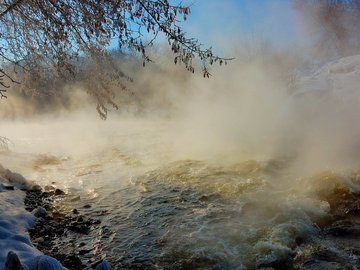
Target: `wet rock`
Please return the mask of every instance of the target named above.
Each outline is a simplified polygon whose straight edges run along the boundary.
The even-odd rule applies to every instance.
[[[71,224],[68,228],[69,228],[69,230],[83,234],[88,234],[90,230],[90,228],[84,224],[75,222],[76,223]]]
[[[87,249],[82,249],[84,250],[79,250],[79,255],[84,255],[89,253],[93,250]]]
[[[82,207],[86,209],[92,208],[91,207],[91,205],[89,204],[87,204]]]
[[[353,215],[357,216],[360,215],[360,206],[358,205],[353,206],[355,205],[352,206],[345,210],[345,214],[349,215],[349,216]]]
[[[280,259],[272,261],[271,262],[258,264],[256,268],[259,269],[271,269],[284,270],[288,270],[292,268],[291,266],[292,264],[292,258],[290,257],[286,259]]]
[[[350,266],[348,264],[347,266],[337,262],[331,262],[325,261],[315,260],[313,261],[309,261],[305,263],[301,269],[308,270],[350,270],[354,269]]]
[[[34,209],[32,212],[33,215],[38,218],[42,217],[46,217],[45,216],[47,212],[46,209],[42,207],[37,207],[39,208]]]
[[[11,185],[1,184],[1,188],[5,189],[6,190],[14,190],[15,189],[14,186]]]
[[[55,212],[52,212],[52,217],[55,219],[63,219],[65,216],[65,214],[57,211],[53,211]]]
[[[317,270],[336,269],[352,269],[352,263],[340,254],[329,248],[324,246],[312,246],[303,253],[297,254],[294,260],[293,265],[293,269]]]
[[[91,220],[91,225],[96,225],[101,224],[101,221],[99,220]]]
[[[65,192],[60,189],[55,189],[55,193],[54,191],[55,196],[65,195]]]
[[[39,185],[35,184],[33,185],[28,189],[31,191],[40,191],[41,192],[42,191],[42,187]]]
[[[295,239],[295,243],[299,246],[303,244],[304,242],[304,238],[303,238],[299,236],[298,235]]]
[[[55,187],[47,185],[44,187],[44,190],[47,192],[51,192],[55,191]]]
[[[45,241],[46,240],[42,237],[39,237],[33,240],[33,241],[39,244],[43,244]]]
[[[53,258],[48,256],[46,256],[42,255],[44,256],[39,256],[39,258],[37,264],[37,270],[65,270],[65,269],[61,264],[60,262]]]
[[[26,206],[26,210],[30,212],[39,207],[43,204],[41,197],[41,191],[36,191],[36,190],[34,191],[26,191],[26,196],[24,200],[25,206]]]
[[[56,259],[62,262],[63,265],[69,269],[80,270],[80,269],[84,269],[87,266],[83,265],[83,264],[81,260],[78,256],[70,254],[64,254],[60,253],[55,255]]]
[[[42,193],[42,197],[45,198],[46,198],[50,197],[54,195],[54,192],[53,191],[47,192],[49,191],[46,191]]]
[[[325,234],[329,234],[335,236],[340,236],[351,235],[360,236],[360,224],[350,220],[340,220],[335,222],[331,225],[325,228],[324,231]]]

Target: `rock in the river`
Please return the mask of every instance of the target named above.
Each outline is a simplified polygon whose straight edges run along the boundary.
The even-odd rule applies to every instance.
[[[46,213],[47,213],[46,209],[42,207],[37,207],[39,208],[34,209],[32,212],[33,215],[38,218],[41,217],[45,217]]]
[[[7,190],[15,190],[14,186],[10,185],[8,185],[0,183],[0,189]]]
[[[55,194],[56,196],[65,195],[65,192],[60,189],[56,189],[55,192]]]

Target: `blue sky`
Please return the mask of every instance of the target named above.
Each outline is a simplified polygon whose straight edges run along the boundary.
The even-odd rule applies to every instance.
[[[229,44],[223,44],[230,41],[243,40],[254,38],[261,38],[281,44],[287,43],[297,42],[299,38],[298,29],[296,25],[296,17],[295,12],[292,8],[290,0],[193,0],[191,1],[185,1],[186,4],[192,3],[191,9],[191,13],[188,20],[184,26],[186,30],[190,35],[198,37],[206,44],[221,44],[220,46],[229,46]]]
[[[271,42],[277,46],[289,47],[289,43],[300,43],[301,37],[296,21],[297,16],[291,5],[292,0],[182,0],[182,5],[190,5],[191,11],[186,22],[182,24],[183,28],[189,37],[194,37],[199,39],[202,44],[206,47],[212,46],[216,52],[220,53],[232,50],[243,46],[242,42],[254,43],[260,39]],[[166,42],[163,36],[159,35],[157,42],[159,43]],[[178,4],[181,0],[172,0],[172,3]],[[143,32],[146,40],[147,33]],[[116,47],[116,41],[114,45],[109,47]],[[152,39],[152,36],[147,38]]]

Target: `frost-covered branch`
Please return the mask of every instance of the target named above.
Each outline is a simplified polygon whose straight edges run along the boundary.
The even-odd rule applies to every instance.
[[[48,81],[48,75],[60,77],[66,80],[79,73],[79,65],[76,65],[80,57],[88,57],[100,62],[106,57],[110,63],[108,48],[116,43],[123,52],[137,52],[142,59],[144,65],[151,60],[148,54],[148,47],[154,43],[145,41],[155,39],[159,33],[163,33],[167,37],[170,47],[175,55],[174,62],[183,64],[191,72],[195,71],[197,59],[202,63],[204,77],[209,77],[208,67],[214,63],[222,64],[231,59],[220,57],[214,54],[211,48],[206,48],[195,38],[188,37],[180,26],[180,21],[185,21],[190,12],[190,8],[174,1],[162,0],[90,0],[86,1],[68,0],[41,0],[13,1],[5,0],[0,5],[0,59],[3,67],[16,66],[17,68],[8,79],[16,78],[16,74],[19,70],[29,72],[40,81]],[[99,87],[94,93],[91,89],[90,94],[98,99],[98,109],[102,116],[106,117],[108,105],[116,107],[113,97],[114,93],[105,88]],[[0,85],[1,93],[5,97],[7,85],[15,81],[10,80]],[[119,71],[119,77],[125,74]]]

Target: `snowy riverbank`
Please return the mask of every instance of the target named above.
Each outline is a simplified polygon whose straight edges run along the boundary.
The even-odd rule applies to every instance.
[[[34,188],[31,184],[26,181],[24,177],[7,169],[3,168],[0,164],[0,251],[0,270],[4,270],[19,269],[15,267],[17,260],[14,256],[19,258],[22,265],[26,269],[40,269],[39,266],[42,262],[49,266],[44,269],[65,269],[55,259],[45,256],[32,245],[29,237],[28,230],[33,227],[36,221],[36,217],[33,214],[26,211],[24,203],[25,193],[24,189]],[[12,256],[8,256],[9,252],[13,252],[17,255]],[[56,267],[58,268],[51,268],[51,265]],[[12,266],[9,266],[11,260]]]
[[[0,270],[5,270],[5,263],[6,257],[9,251],[13,251],[17,253],[22,262],[26,263],[36,257],[42,254],[34,248],[29,239],[28,231],[35,223],[36,217],[25,210],[24,203],[25,192],[19,189],[24,187],[24,178],[4,168],[0,165],[0,239],[1,237],[0,246]]]
[[[39,269],[43,270],[66,269],[58,261],[53,258],[43,255],[40,251],[35,248],[31,242],[28,231],[35,225],[38,209],[31,213],[25,210],[24,200],[26,195],[26,190],[40,188],[35,185],[28,183],[23,176],[4,168],[0,165],[0,251],[0,270],[13,270],[21,269],[14,266],[18,263],[16,256],[20,259],[21,264],[25,269],[32,270]],[[102,269],[105,270],[110,268],[105,261],[94,268],[98,270]]]

